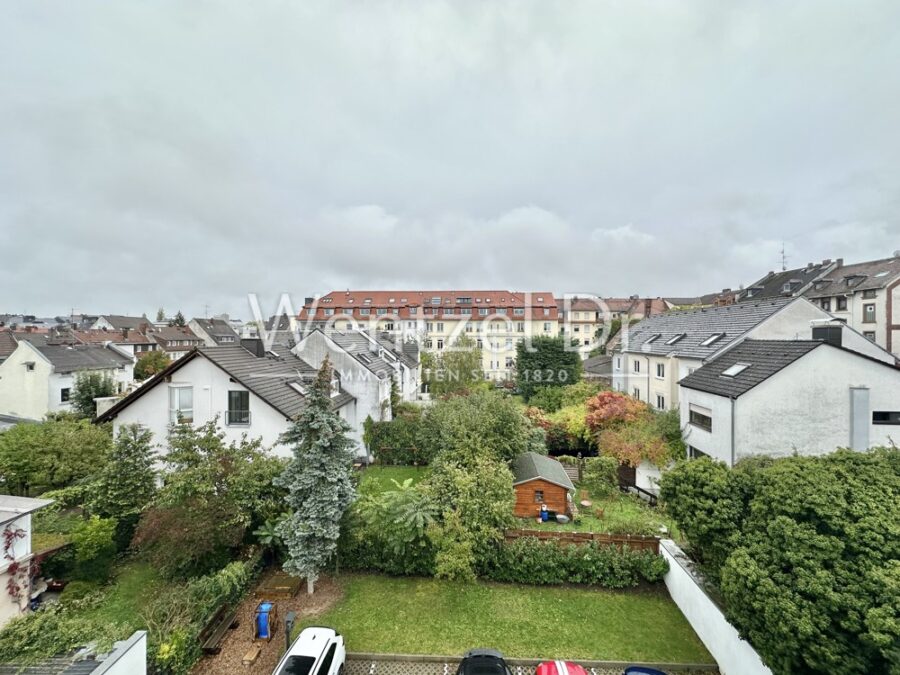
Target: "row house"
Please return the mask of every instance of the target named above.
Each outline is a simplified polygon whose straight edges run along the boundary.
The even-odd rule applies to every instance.
[[[724,306],[671,312],[648,318],[623,331],[623,338],[613,355],[612,376],[614,388],[641,400],[660,410],[679,408],[679,381],[745,339],[810,339],[815,328],[823,328],[836,321],[828,312],[804,298],[788,297],[742,302]],[[882,361],[893,363],[892,356],[846,325],[839,325],[845,330],[844,345]]]
[[[364,328],[370,333],[389,333],[393,338],[402,342],[413,340],[424,350],[435,353],[451,347],[456,340],[466,336],[483,350],[483,368],[486,376],[498,381],[510,378],[513,374],[517,344],[531,336],[558,336],[558,309],[553,294],[548,292],[517,292],[496,290],[468,291],[347,291],[332,292],[318,299],[307,298],[299,316],[300,329],[303,333],[317,327],[330,330],[351,331]]]
[[[51,413],[72,411],[71,397],[78,374],[85,372],[99,372],[111,377],[119,393],[126,391],[133,381],[134,356],[112,344],[76,344],[55,342],[44,335],[18,339],[15,350],[0,364],[0,414],[28,420],[40,420]]]
[[[838,319],[846,323],[886,350],[900,357],[900,251],[890,258],[848,265],[844,265],[842,260],[826,274],[816,279],[804,293],[805,297]]]
[[[848,332],[838,327],[833,330],[821,330],[818,340],[768,340],[748,339],[707,363],[680,381],[680,413],[684,439],[691,458],[708,456],[732,466],[742,459],[754,456],[822,455],[843,447],[864,451],[874,446],[891,445],[900,439],[900,370],[894,365],[847,348],[842,342]]]

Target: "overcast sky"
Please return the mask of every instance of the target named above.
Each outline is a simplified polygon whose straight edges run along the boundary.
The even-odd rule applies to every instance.
[[[693,295],[749,283],[779,265],[783,240],[792,266],[828,257],[854,261],[888,256],[900,246],[900,3],[859,1],[761,2],[524,2],[272,2],[0,0],[0,312],[154,312],[158,306],[195,315],[225,311],[248,318],[247,292],[257,292],[271,312],[281,291],[301,297],[343,288],[497,288],[620,295]]]

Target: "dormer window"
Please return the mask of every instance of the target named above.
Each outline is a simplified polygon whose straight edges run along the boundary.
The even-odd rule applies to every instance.
[[[743,363],[738,362],[731,366],[722,372],[722,376],[728,377],[732,378],[735,377],[750,367],[751,364]]]
[[[673,345],[675,344],[687,335],[684,333],[680,333],[668,339],[665,343],[667,345]]]
[[[724,337],[725,333],[719,332],[720,333],[715,333],[710,336],[701,342],[701,346],[710,346],[723,337]]]

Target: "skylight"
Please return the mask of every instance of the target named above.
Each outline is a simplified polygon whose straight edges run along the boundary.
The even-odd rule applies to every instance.
[[[654,342],[659,338],[661,337],[661,334],[655,334],[648,338],[645,342],[645,344],[650,344]]]
[[[676,343],[685,337],[686,333],[680,333],[667,340],[665,343],[667,345],[672,345]]]
[[[736,363],[722,372],[722,375],[728,377],[735,377],[741,373],[745,370],[750,367],[751,364],[743,363]]]
[[[701,346],[709,346],[713,344],[720,339],[725,335],[722,331],[718,333],[715,333],[710,336],[701,342]]]

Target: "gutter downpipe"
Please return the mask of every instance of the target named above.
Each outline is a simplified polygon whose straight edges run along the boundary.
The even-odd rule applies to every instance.
[[[731,431],[731,468],[733,468],[735,464],[735,422],[734,418],[735,402],[736,400],[733,396],[731,399],[731,417],[730,421]]]

